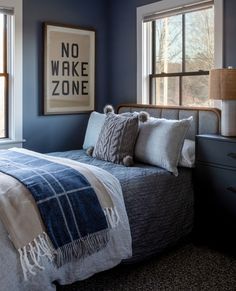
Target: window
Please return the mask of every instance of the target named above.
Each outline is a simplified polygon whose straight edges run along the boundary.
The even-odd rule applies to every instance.
[[[8,14],[7,16],[4,12],[0,13],[0,113],[1,111],[0,120],[0,138],[4,138],[8,137],[8,105],[7,107],[8,101],[8,86],[9,88],[8,81],[8,76],[9,78],[8,69],[7,55],[8,49],[8,36],[7,31]]]
[[[138,69],[138,102],[143,103],[165,105],[204,106],[210,106],[211,104],[208,98],[208,80],[209,70],[215,67],[222,67],[222,38],[220,37],[222,32],[222,17],[218,17],[219,9],[222,14],[222,0],[209,1],[201,1],[181,0],[175,1],[163,0],[163,1],[141,7],[137,9]],[[214,20],[217,14],[218,25]],[[219,31],[218,35],[215,31]]]
[[[14,146],[22,146],[22,0],[0,0],[0,148],[8,148]]]

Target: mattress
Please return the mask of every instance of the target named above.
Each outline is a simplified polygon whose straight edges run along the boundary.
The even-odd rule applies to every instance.
[[[193,196],[192,169],[180,168],[178,178],[162,168],[144,164],[136,164],[132,167],[128,167],[96,159],[87,155],[84,150],[75,150],[73,151],[59,152],[49,154],[52,155],[67,158],[99,167],[113,174],[120,182],[122,188],[126,209],[128,216],[131,230],[133,255],[127,262],[134,262],[162,252],[166,248],[177,243],[182,238],[191,232],[193,224]]]

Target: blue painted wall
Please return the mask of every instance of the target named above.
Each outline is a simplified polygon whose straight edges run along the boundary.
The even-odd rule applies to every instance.
[[[225,67],[230,66],[236,67],[236,16],[235,18],[236,10],[236,1],[234,0],[224,0],[224,52],[224,63]]]
[[[140,6],[149,4],[158,1],[148,0],[111,0],[109,10],[109,45],[108,43],[109,51],[109,85],[108,89],[110,101],[115,106],[120,103],[136,103],[136,73],[137,69],[136,62],[137,58],[136,49],[136,8]]]
[[[42,52],[43,43],[42,38],[42,21],[52,21],[96,28],[96,109],[100,111],[107,102],[116,105],[120,103],[136,102],[136,7],[156,2],[155,0],[85,0],[24,0],[24,5],[24,110],[24,136],[26,140],[25,147],[42,152],[81,148],[88,118],[88,114],[60,116],[40,116],[40,100],[42,96],[42,71],[43,67]],[[224,27],[224,62],[225,66],[231,65],[236,67],[236,19],[235,15],[236,5],[236,0],[225,0]]]
[[[108,90],[110,101],[112,104],[116,105],[120,103],[136,103],[137,94],[136,85],[136,73],[137,69],[136,60],[137,56],[136,51],[136,8],[140,6],[149,4],[158,1],[148,0],[110,0],[109,15],[109,44],[108,42],[109,50],[109,67],[108,71],[109,75],[109,85]],[[230,65],[236,67],[236,19],[235,15],[236,11],[236,0],[224,0],[224,63],[226,67]]]
[[[46,152],[80,148],[82,144],[88,118],[88,114],[65,115],[55,116],[41,116],[41,101],[43,97],[43,90],[42,86],[43,74],[43,44],[42,23],[45,21],[76,25],[83,27],[93,27],[96,31],[96,74],[95,78],[96,86],[96,109],[100,111],[107,102],[107,26],[107,9],[106,0],[49,0],[23,0],[23,101],[23,136],[26,140],[24,147],[41,152]]]

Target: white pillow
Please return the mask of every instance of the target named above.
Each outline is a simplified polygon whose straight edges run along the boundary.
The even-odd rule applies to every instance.
[[[138,161],[161,167],[171,172],[177,176],[178,172],[177,167],[185,136],[191,124],[192,117],[187,119],[179,120],[173,120],[153,118],[151,117],[147,122],[140,124],[140,128],[139,135],[136,142],[135,149],[135,157]]]
[[[185,139],[184,142],[179,162],[179,166],[191,168],[194,167],[195,163],[195,141],[187,139]]]
[[[83,149],[86,149],[91,146],[95,146],[95,145],[97,141],[102,127],[105,121],[106,115],[95,111],[91,113],[90,116],[87,127],[83,145]]]

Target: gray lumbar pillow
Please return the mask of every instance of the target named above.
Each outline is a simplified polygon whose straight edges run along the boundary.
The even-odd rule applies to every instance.
[[[102,128],[97,142],[94,148],[93,157],[95,157],[102,160],[109,161],[114,163],[123,164],[130,167],[133,163],[133,155],[134,147],[138,132],[139,126],[139,122],[138,115],[127,116],[123,115],[119,115],[112,113],[108,113],[105,120],[104,124]]]
[[[139,133],[135,147],[135,159],[142,162],[161,167],[173,173],[174,175],[178,176],[177,164],[178,166],[179,159],[185,136],[191,124],[192,116],[191,118],[180,120],[171,120],[165,119],[151,118],[145,123],[140,124],[140,128]]]

